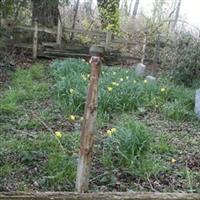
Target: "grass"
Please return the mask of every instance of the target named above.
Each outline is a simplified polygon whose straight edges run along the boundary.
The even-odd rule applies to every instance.
[[[114,170],[115,169],[120,168],[130,174],[143,177],[147,174],[158,172],[159,174],[159,169],[156,167],[158,166],[156,162],[152,162],[152,152],[157,150],[152,146],[153,139],[152,135],[148,129],[144,125],[140,123],[136,120],[125,119],[116,129],[117,131],[110,136],[104,139],[104,143],[102,147],[102,163],[106,168]]]
[[[195,166],[185,168],[187,156],[193,160],[199,157],[198,150],[200,146],[197,133],[200,127],[193,113],[194,102],[194,89],[174,85],[171,81],[161,78],[156,84],[152,84],[136,76],[133,69],[111,68],[103,67],[99,85],[98,132],[95,143],[93,164],[92,168],[91,185],[92,190],[99,191],[102,186],[108,191],[114,190],[123,191],[131,190],[144,191],[191,191],[199,192],[198,187],[199,173]],[[79,149],[81,118],[83,114],[85,99],[89,77],[90,66],[83,60],[75,59],[53,62],[49,68],[40,64],[33,65],[30,69],[18,69],[13,73],[8,87],[1,91],[0,98],[0,123],[1,127],[0,134],[0,191],[13,190],[27,191],[32,190],[49,191],[74,191],[76,170]],[[55,134],[56,130],[62,134],[58,139]],[[70,115],[75,115],[75,120],[70,119]],[[190,159],[187,166],[191,166]]]
[[[0,105],[0,112],[3,113],[14,113],[23,109],[22,105],[26,103],[27,104],[31,101],[38,101],[42,99],[46,96],[47,96],[49,89],[49,84],[44,82],[40,83],[40,81],[44,76],[44,67],[39,65],[35,65],[29,70],[20,70],[20,69],[15,72],[12,78],[12,82],[11,83],[10,88],[3,93],[3,97],[1,98]]]
[[[0,183],[0,190],[3,191],[7,188],[9,184],[13,184],[12,190],[26,190],[28,187],[34,189],[34,183],[40,185],[40,190],[68,190],[73,190],[76,168],[76,162],[78,149],[79,133],[75,133],[72,135],[66,131],[61,135],[63,136],[60,141],[65,149],[65,152],[63,152],[55,136],[50,133],[47,129],[44,129],[40,121],[32,115],[32,112],[40,116],[41,119],[49,122],[59,116],[54,116],[52,111],[45,107],[52,103],[48,103],[51,93],[50,89],[51,85],[51,79],[44,74],[48,71],[43,65],[34,65],[33,67],[27,70],[20,69],[15,72],[11,78],[9,89],[3,91],[1,95],[0,104],[1,133],[0,136],[1,143],[0,150],[0,176],[2,181]],[[44,107],[41,112],[41,106]]]
[[[118,113],[136,111],[140,109],[149,109],[158,110],[166,115],[166,117],[176,120],[186,120],[194,117],[193,111],[194,103],[194,90],[190,90],[180,86],[176,86],[162,79],[156,84],[148,83],[143,79],[136,76],[134,70],[130,69],[125,70],[121,68],[103,68],[99,85],[99,114],[107,120],[111,119],[113,114]],[[57,99],[64,112],[69,115],[71,114],[82,115],[83,113],[85,99],[89,77],[89,66],[85,61],[70,59],[65,61],[57,61],[52,64],[51,68],[52,68],[55,84]]]
[[[74,183],[76,168],[76,157],[72,155],[71,150],[72,146],[64,145],[67,153],[63,153],[60,147],[55,138],[47,133],[41,133],[33,140],[29,138],[20,139],[8,137],[1,137],[1,144],[2,148],[0,150],[1,154],[1,158],[3,162],[0,166],[1,176],[5,183],[2,182],[3,186],[1,184],[2,188],[6,182],[5,180],[9,177],[14,177],[20,176],[25,173],[25,176],[22,177],[27,186],[31,184],[36,180],[42,189],[59,190],[59,186],[64,190],[70,190],[74,187]],[[62,139],[62,141],[67,141],[71,142],[67,133]],[[3,150],[6,149],[6,151]]]

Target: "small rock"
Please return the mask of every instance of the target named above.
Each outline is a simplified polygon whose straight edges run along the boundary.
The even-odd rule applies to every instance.
[[[100,189],[101,192],[105,192],[109,190],[108,189],[106,186],[101,186]]]
[[[39,187],[39,185],[37,181],[34,181],[33,184],[34,187]]]
[[[150,75],[145,78],[149,83],[156,83],[156,78],[152,76],[151,77]]]
[[[136,66],[135,71],[138,76],[144,76],[146,67],[144,64],[140,63],[139,62]]]
[[[200,119],[200,89],[198,89],[197,91],[196,89],[195,103],[195,112],[198,118]]]

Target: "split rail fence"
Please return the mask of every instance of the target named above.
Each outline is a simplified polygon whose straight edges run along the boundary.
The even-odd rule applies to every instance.
[[[159,51],[161,47],[160,44],[160,37],[159,33],[155,43],[148,43],[147,36],[148,38],[147,32],[143,32],[143,37],[142,41],[138,39],[137,42],[132,41],[129,39],[116,37],[111,31],[104,32],[98,31],[92,31],[62,27],[62,25],[59,20],[58,26],[54,28],[41,27],[36,19],[33,26],[18,26],[13,29],[20,32],[29,31],[33,32],[33,44],[16,44],[16,47],[20,48],[25,48],[32,49],[32,55],[35,60],[38,56],[51,57],[49,56],[62,57],[89,57],[89,46],[87,51],[82,51],[82,49],[75,49],[75,52],[73,46],[67,46],[63,47],[62,42],[62,38],[67,35],[71,34],[76,35],[86,36],[90,38],[94,38],[93,42],[99,45],[103,45],[109,54],[106,56],[110,57],[131,60],[136,60],[144,63],[145,61],[152,62],[156,64],[159,60]],[[56,40],[54,43],[47,42],[43,42],[41,47],[39,44],[39,34],[41,32],[50,34],[55,36]],[[121,54],[120,50],[119,51],[120,47],[126,47],[133,50],[139,47],[139,56],[127,54]],[[154,54],[153,58],[147,59],[146,53],[147,47],[153,47]],[[113,52],[113,46],[115,46],[115,50]]]

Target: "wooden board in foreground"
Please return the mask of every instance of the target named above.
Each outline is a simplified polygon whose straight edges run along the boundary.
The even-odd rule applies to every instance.
[[[38,192],[34,193],[25,193],[16,192],[12,193],[0,193],[0,200],[200,200],[200,194],[179,193],[127,193],[87,193],[83,194],[77,193],[57,192],[46,192],[42,193]]]

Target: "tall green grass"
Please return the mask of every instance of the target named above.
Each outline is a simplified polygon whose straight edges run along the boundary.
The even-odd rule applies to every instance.
[[[141,108],[157,110],[164,113],[167,117],[178,120],[184,120],[189,119],[193,116],[194,98],[194,90],[188,90],[180,86],[179,87],[174,85],[169,81],[162,79],[156,84],[144,81],[144,79],[137,77],[133,69],[111,68],[102,67],[102,69],[99,86],[99,106],[98,110],[100,115],[109,117],[116,113],[135,111]],[[83,113],[89,78],[90,67],[89,64],[82,60],[72,59],[67,59],[63,61],[56,61],[51,65],[51,69],[55,82],[55,86],[54,90],[59,104],[67,114],[73,114],[82,115]]]

